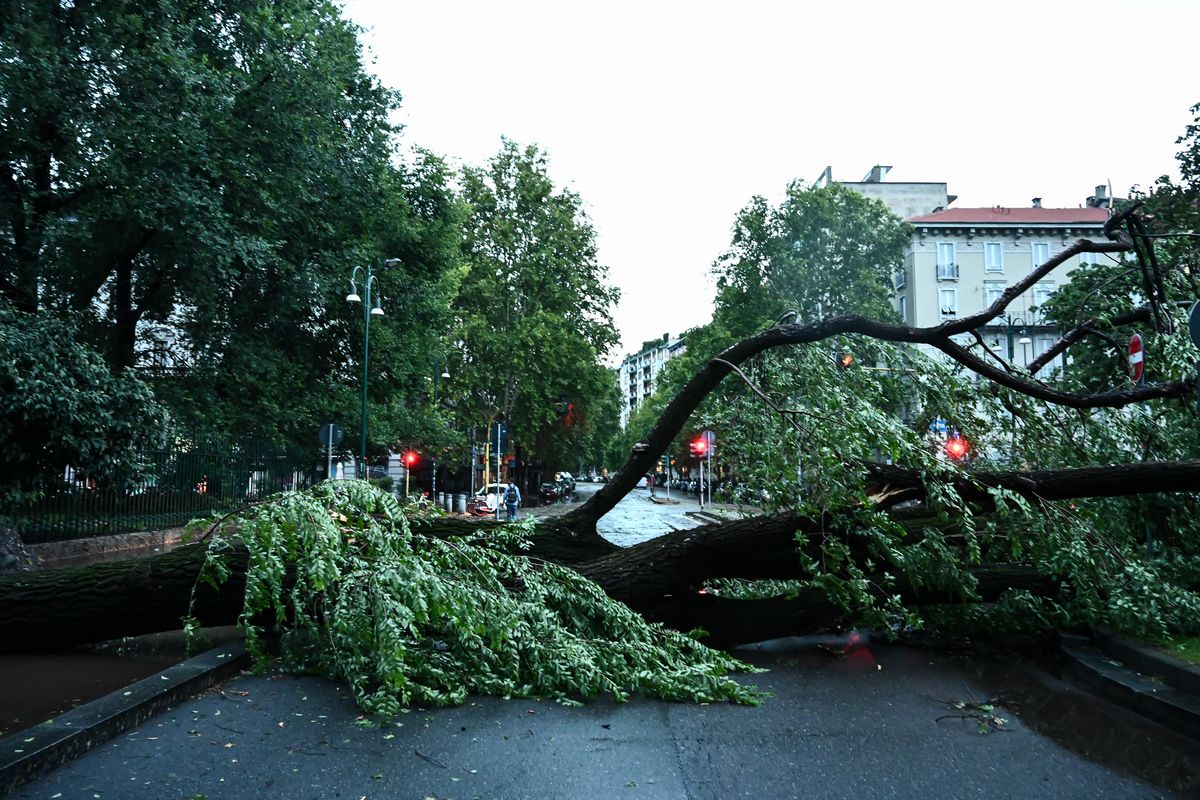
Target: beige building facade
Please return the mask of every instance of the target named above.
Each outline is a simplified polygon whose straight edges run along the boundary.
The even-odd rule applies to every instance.
[[[999,298],[1003,291],[1081,238],[1104,241],[1103,226],[1109,215],[1110,198],[1102,185],[1077,208],[1046,208],[1034,197],[1029,207],[949,208],[956,196],[948,194],[946,182],[886,182],[890,166],[877,165],[859,182],[841,182],[845,186],[882,202],[913,225],[914,233],[903,270],[895,275],[895,307],[908,326],[927,327],[980,312]],[[1106,257],[1095,253],[1073,258],[1009,304],[1005,314],[979,329],[988,345],[1015,364],[1026,366],[1055,342],[1061,333],[1046,321],[1040,308],[1079,265]],[[1042,375],[1062,366],[1061,356],[1044,367]],[[815,185],[833,180],[828,166]]]
[[[903,272],[896,276],[896,308],[907,323],[920,328],[978,313],[996,301],[1005,290],[1082,238],[1104,240],[1102,228],[1109,215],[1107,207],[1088,205],[1075,209],[1043,208],[1036,202],[1028,208],[969,208],[949,209],[908,218],[915,231]],[[1046,321],[1041,308],[1079,265],[1104,257],[1096,254],[1083,254],[1071,259],[1014,300],[1003,315],[979,329],[988,345],[1012,363],[1025,366],[1046,351],[1059,337],[1060,331]],[[1061,356],[1044,367],[1045,374],[1062,365]]]

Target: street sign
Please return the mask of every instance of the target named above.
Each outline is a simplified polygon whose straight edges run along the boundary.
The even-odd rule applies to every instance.
[[[320,444],[327,447],[336,446],[342,442],[343,438],[343,430],[340,425],[333,423],[328,423],[319,429],[319,440]]]
[[[700,434],[708,446],[709,451],[711,451],[716,442],[716,435],[714,431],[710,430],[705,430]]]
[[[1200,348],[1200,300],[1197,300],[1192,307],[1189,316],[1189,332],[1193,343]]]
[[[930,432],[939,435],[946,435],[949,431],[949,427],[948,423],[945,419],[935,418],[930,421],[929,428]]]
[[[1130,340],[1128,351],[1128,358],[1132,373],[1134,383],[1138,385],[1144,385],[1144,354],[1142,338],[1138,334],[1134,334]]]

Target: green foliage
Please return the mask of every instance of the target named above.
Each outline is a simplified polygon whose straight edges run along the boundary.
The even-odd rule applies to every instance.
[[[250,551],[242,621],[250,648],[260,666],[268,659],[263,640],[269,629],[281,634],[285,662],[291,669],[317,672],[348,683],[363,710],[388,717],[409,705],[462,703],[470,693],[507,697],[551,697],[567,702],[608,693],[620,701],[635,693],[672,700],[760,702],[761,694],[727,676],[751,668],[682,634],[646,623],[639,615],[607,597],[599,587],[569,569],[519,555],[531,523],[494,528],[466,540],[413,534],[395,499],[363,482],[325,482],[308,491],[287,493],[227,521],[239,532],[237,541],[215,534],[201,580],[217,586],[228,577],[227,553],[238,542]]]
[[[451,337],[460,345],[454,370],[463,427],[482,425],[499,413],[505,415],[512,440],[523,445],[528,459],[575,468],[580,451],[588,449],[593,427],[606,417],[612,376],[600,360],[618,339],[610,317],[618,295],[607,279],[607,269],[597,262],[595,233],[577,194],[555,188],[547,172],[546,156],[534,146],[522,147],[507,139],[486,168],[467,168],[463,175],[463,196],[468,208],[465,231],[464,253],[468,267],[455,308],[458,323]],[[575,403],[576,413],[564,419],[554,409],[563,395]]]
[[[60,478],[68,465],[100,485],[122,487],[139,476],[136,451],[158,443],[166,417],[147,386],[129,374],[113,376],[98,353],[75,341],[73,329],[66,323],[0,308],[0,442],[0,500],[6,504],[37,498],[56,474]]]
[[[891,306],[892,276],[903,264],[904,250],[911,240],[911,228],[879,202],[837,184],[806,188],[801,181],[793,181],[786,189],[785,198],[777,208],[758,195],[737,215],[730,249],[714,265],[718,291],[716,316],[724,318],[725,327],[739,339],[772,323],[786,311],[796,310],[804,321],[850,313],[891,321],[896,315]]]
[[[387,444],[409,434],[392,428],[385,410],[414,400],[414,375],[427,375],[438,334],[447,330],[449,297],[456,289],[461,208],[449,187],[449,172],[439,159],[420,151],[407,164],[394,157],[394,130],[387,119],[399,101],[363,68],[356,28],[327,0],[48,4],[20,0],[0,6],[0,126],[5,132],[0,158],[0,291],[17,309],[78,318],[81,340],[93,342],[115,372],[158,350],[174,367],[169,380],[153,381],[157,395],[188,430],[262,435],[310,452],[315,427],[332,416],[353,429],[362,354],[362,315],[344,302],[351,268],[397,256],[404,264],[378,281],[389,314],[372,328],[372,443]]]

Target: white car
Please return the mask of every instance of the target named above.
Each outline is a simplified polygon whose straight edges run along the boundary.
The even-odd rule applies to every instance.
[[[475,494],[477,505],[485,503],[487,507],[491,512],[495,512],[501,501],[508,487],[508,483],[491,483],[479,489]]]

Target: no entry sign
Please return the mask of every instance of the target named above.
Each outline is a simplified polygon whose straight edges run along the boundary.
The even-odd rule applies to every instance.
[[[1138,334],[1134,334],[1130,340],[1128,351],[1128,358],[1132,373],[1134,383],[1138,385],[1143,385],[1144,381],[1144,355],[1142,338]]]

